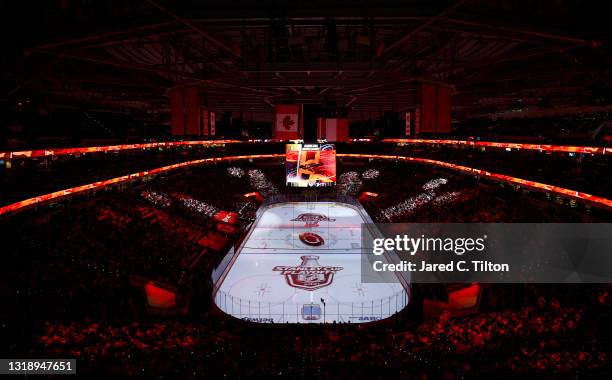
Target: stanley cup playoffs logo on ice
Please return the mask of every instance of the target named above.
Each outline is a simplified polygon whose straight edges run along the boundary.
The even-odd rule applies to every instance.
[[[309,228],[310,227],[319,227],[319,222],[324,221],[333,222],[337,219],[327,217],[326,215],[315,213],[303,213],[290,221],[298,221],[305,222],[305,227]]]
[[[319,256],[310,255],[306,256],[301,256],[302,262],[300,266],[277,266],[272,269],[275,271],[280,271],[285,277],[286,281],[289,286],[310,291],[313,291],[330,285],[333,281],[334,273],[343,269],[343,267],[333,266],[321,266],[318,261]]]

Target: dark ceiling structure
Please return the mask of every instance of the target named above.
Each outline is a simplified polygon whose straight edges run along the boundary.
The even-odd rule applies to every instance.
[[[572,0],[528,1],[480,1],[476,0],[428,1],[188,1],[144,0],[122,1],[58,0],[45,2],[24,1],[0,4],[5,21],[2,32],[7,54],[2,61],[4,76],[1,99],[8,102],[25,93],[42,94],[49,105],[82,105],[105,110],[136,110],[152,113],[168,112],[167,90],[177,87],[196,85],[201,88],[201,103],[215,110],[249,113],[259,119],[272,119],[275,104],[289,102],[330,104],[349,109],[349,118],[357,119],[388,111],[401,112],[417,105],[420,83],[442,83],[453,87],[453,116],[475,115],[538,102],[575,102],[594,88],[610,86],[611,56],[604,11],[595,4]]]

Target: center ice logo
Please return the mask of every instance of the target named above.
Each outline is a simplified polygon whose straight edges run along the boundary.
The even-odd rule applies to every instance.
[[[314,227],[319,227],[319,222],[324,221],[333,222],[337,219],[327,217],[326,215],[315,213],[303,213],[298,216],[294,219],[291,219],[291,221],[298,221],[305,222],[305,228]]]
[[[288,285],[295,288],[311,291],[325,287],[329,285],[333,282],[334,273],[344,269],[343,267],[333,266],[321,266],[318,261],[319,256],[309,255],[307,256],[301,256],[302,262],[300,266],[277,266],[273,268],[273,271],[280,271],[282,275],[284,275]]]
[[[299,239],[305,244],[311,246],[320,246],[324,244],[325,242],[323,238],[319,235],[315,233],[307,232],[299,234]]]

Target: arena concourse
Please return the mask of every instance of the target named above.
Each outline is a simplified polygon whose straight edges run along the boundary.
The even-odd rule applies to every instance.
[[[75,360],[77,376],[85,378],[292,378],[334,379],[609,378],[612,372],[612,286],[608,283],[419,282],[399,271],[391,283],[364,274],[364,231],[378,235],[377,224],[581,223],[608,226],[612,219],[612,60],[607,14],[598,4],[576,1],[414,1],[210,2],[155,0],[113,2],[75,1],[2,3],[4,53],[0,68],[0,229],[2,237],[2,349],[0,356],[15,365],[26,359]],[[395,254],[384,254],[383,263],[397,262]],[[540,264],[541,252],[533,251],[534,267]]]

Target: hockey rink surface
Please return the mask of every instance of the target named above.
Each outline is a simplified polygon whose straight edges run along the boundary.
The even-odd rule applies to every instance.
[[[400,283],[361,283],[361,224],[368,222],[356,207],[347,204],[331,202],[305,203],[295,202],[275,204],[264,210],[254,225],[218,283],[214,303],[224,312],[238,318],[260,323],[318,323],[345,322],[358,323],[369,322],[386,318],[405,307],[409,298]]]

